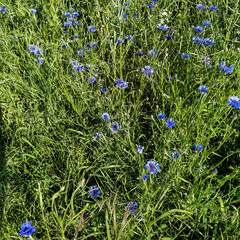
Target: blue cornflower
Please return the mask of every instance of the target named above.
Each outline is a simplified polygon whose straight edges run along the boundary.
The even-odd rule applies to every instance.
[[[124,39],[122,38],[117,38],[116,42],[119,43],[117,44],[123,43]]]
[[[69,16],[70,18],[71,14],[67,12],[63,14],[65,15],[64,16],[68,18]]]
[[[34,52],[39,48],[35,45],[31,45],[30,44],[29,49],[30,52]]]
[[[73,70],[77,72],[81,72],[85,69],[84,68],[83,64],[79,64],[81,65],[75,66],[74,65]]]
[[[155,173],[160,172],[160,167],[158,163],[154,160],[151,160],[147,162],[145,166],[145,169],[151,173],[152,174],[157,174]]]
[[[150,66],[145,66],[144,69],[143,67],[141,71],[145,74],[150,75],[154,73],[153,67],[152,69]]]
[[[69,11],[69,12],[73,12],[75,9],[74,8],[70,8]]]
[[[194,147],[195,147],[195,151],[198,151],[199,152],[203,150],[203,146],[200,144],[195,144]]]
[[[208,87],[204,85],[203,85],[199,86],[200,93],[201,92],[207,93],[208,89]]]
[[[91,64],[88,64],[87,66],[88,70],[94,69],[95,65]]]
[[[197,8],[200,10],[205,9],[205,5],[201,4],[197,4]]]
[[[129,6],[131,4],[128,2],[124,2],[125,7],[126,6]]]
[[[128,83],[122,79],[120,77],[117,81],[117,86],[121,89],[127,88],[128,87]]]
[[[138,153],[142,154],[144,149],[144,147],[138,146],[137,145],[136,149]]]
[[[116,122],[112,122],[114,123],[111,123],[110,131],[113,132],[118,132],[121,128],[121,126]]]
[[[200,173],[202,173],[204,170],[201,165],[200,169]],[[199,170],[199,168],[198,168],[193,172],[198,172]]]
[[[207,46],[210,45],[210,46],[214,45],[214,43],[212,39],[208,38],[206,38],[205,40],[204,38],[204,42]]]
[[[97,42],[92,42],[92,46],[94,49],[97,45]]]
[[[44,51],[43,49],[39,49],[39,48],[35,50],[34,53],[36,56],[42,56],[42,55]]]
[[[70,22],[64,22],[64,26],[67,27],[69,27],[73,24]]]
[[[73,26],[78,26],[79,24],[79,22],[78,21],[74,21],[73,24]]]
[[[68,44],[63,41],[61,41],[61,44],[63,48],[68,48]]]
[[[107,91],[107,88],[106,87],[102,87],[101,89],[101,93],[102,91],[103,93]]]
[[[36,14],[37,11],[35,9],[31,9],[30,12],[32,14]]]
[[[101,192],[99,188],[95,185],[93,186],[91,186],[89,190],[89,195],[93,198],[97,198]]]
[[[22,224],[21,229],[19,235],[23,237],[24,236],[26,236],[28,239],[35,231],[36,233],[36,231],[35,227],[31,224],[31,221],[27,221],[27,222]]]
[[[208,20],[203,20],[202,24],[204,25],[202,26],[209,26],[210,25],[210,21]]]
[[[139,56],[143,56],[143,53],[141,52],[138,53]]]
[[[103,132],[101,131],[97,131],[96,135],[95,136],[95,137],[98,141],[103,135]]]
[[[79,65],[78,61],[74,60],[75,61],[71,61],[71,64],[73,67],[78,66],[79,66]]]
[[[83,56],[85,52],[84,50],[78,50],[77,53],[79,56]]]
[[[191,58],[191,54],[189,53],[182,53],[182,57],[185,58]]]
[[[78,35],[73,35],[73,38],[77,39],[78,37]]]
[[[44,62],[44,58],[39,58],[34,60],[37,61],[41,66]]]
[[[167,80],[172,80],[174,78],[172,76],[168,77],[170,76],[167,76]]]
[[[238,109],[240,109],[240,98],[237,96],[233,96],[235,95],[231,96],[230,96],[228,100],[229,105],[230,105],[235,108]]]
[[[170,41],[172,40],[173,35],[169,34],[165,36],[166,39]]]
[[[217,11],[218,9],[218,7],[214,6],[210,5],[212,6],[209,6],[209,9],[213,11]]]
[[[153,0],[151,1],[155,3],[153,4],[155,4],[159,1],[157,0]]]
[[[170,155],[170,159],[173,160],[177,160],[179,156],[179,153],[175,151],[171,151]]]
[[[96,30],[96,27],[94,26],[88,26],[88,31],[93,32],[97,31]]]
[[[101,117],[102,117],[103,120],[107,121],[110,117],[111,116],[107,113],[103,113]]]
[[[92,76],[91,76],[87,79],[89,79],[89,83],[91,84],[96,81],[96,77]]]
[[[200,26],[196,26],[195,28],[195,32],[200,33],[202,33],[204,30],[204,28]]]
[[[198,36],[196,37],[192,37],[192,39],[195,43],[200,44],[204,43],[203,42],[203,38],[202,38]]]
[[[149,51],[148,54],[148,55],[152,57],[156,57],[158,55],[158,51],[154,49],[153,49]]]
[[[147,6],[149,8],[154,8],[154,5],[152,3],[148,3]]]
[[[79,15],[79,13],[78,12],[74,12],[72,15],[72,17],[78,17]]]
[[[165,119],[165,114],[161,112],[161,113],[158,114],[158,118],[161,120]]]
[[[232,73],[234,69],[234,65],[232,64],[231,66],[227,66],[226,63],[227,62],[221,62],[219,65],[219,66],[221,69],[223,74],[226,75],[230,75],[230,73]]]
[[[139,16],[138,11],[137,13],[133,15],[134,16],[132,17],[139,18]]]
[[[206,64],[208,67],[212,67],[211,66],[210,63],[211,65],[210,58],[209,57],[205,58],[206,57],[203,57],[204,63],[203,61],[202,65]]]
[[[138,204],[135,202],[128,202],[127,205],[127,210],[129,207],[129,211],[132,213],[135,213],[137,209]],[[129,206],[130,204],[130,208]]]
[[[128,16],[125,12],[123,15],[123,18],[127,18]]]
[[[168,128],[173,128],[176,124],[175,119],[174,121],[171,117],[170,119],[167,119],[165,123]]]
[[[0,12],[2,12],[2,13],[7,11],[6,6],[4,6],[0,8]]]
[[[169,28],[166,24],[164,25],[158,24],[157,27],[159,29],[165,31]]]
[[[74,18],[70,17],[68,18],[67,19],[68,22],[73,22],[74,20]]]
[[[127,35],[126,38],[128,41],[133,40],[133,39],[132,35]]]
[[[148,178],[149,180],[149,178],[148,174],[145,174],[141,177],[145,182]]]

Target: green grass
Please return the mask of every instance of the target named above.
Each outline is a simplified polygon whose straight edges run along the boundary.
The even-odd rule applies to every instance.
[[[123,6],[123,1],[92,0],[88,1],[32,0],[8,0],[0,2],[0,7],[7,5],[7,12],[0,14],[0,202],[1,222],[0,239],[23,239],[19,234],[22,223],[31,220],[36,229],[32,239],[78,239],[137,240],[156,239],[166,240],[181,239],[238,239],[240,235],[239,225],[240,145],[239,109],[235,109],[228,105],[228,98],[232,95],[240,96],[239,40],[240,30],[239,0],[203,1],[206,6],[212,5],[220,7],[218,11],[212,12],[207,8],[200,11],[195,6],[200,2],[175,0],[159,1],[154,9],[147,9],[146,4],[152,1],[132,0],[129,7]],[[70,60],[76,60],[84,65],[93,64],[98,72],[96,81],[92,84],[87,83],[87,77],[94,75],[92,71],[74,72]],[[66,29],[62,24],[67,19],[63,15],[72,6],[79,14],[79,26]],[[140,177],[146,173],[144,167],[149,159],[155,159],[162,170],[145,182]],[[27,49],[32,43],[44,49],[44,62],[41,66],[35,61],[36,57]],[[164,10],[172,12],[167,23],[169,29],[165,32],[155,28],[161,19],[160,15]],[[190,39],[197,35],[215,40],[213,46],[197,45]],[[176,119],[176,126],[170,130],[157,116],[159,112],[166,113],[166,118]],[[223,61],[227,61],[228,65],[234,64],[234,72],[228,76],[223,75],[218,65]],[[76,52],[93,40],[99,45],[81,57]],[[195,34],[194,27],[201,24],[205,18],[212,22],[201,34]],[[102,190],[98,198],[91,199],[88,188],[95,184]],[[125,209],[128,201],[136,201],[139,207],[134,215]],[[115,121],[121,124],[121,129],[116,133],[110,133],[109,124]],[[147,65],[154,67],[154,74],[149,76],[143,74],[140,69]],[[118,45],[115,39],[132,35],[135,40]],[[116,84],[118,78],[122,78],[129,83],[127,89],[119,89]],[[159,56],[151,59],[147,52],[152,49],[158,49]],[[180,155],[177,161],[170,160],[170,151],[177,151]],[[211,68],[202,64],[202,57],[211,57]],[[170,34],[173,27],[176,31],[171,42],[165,39],[165,34]],[[203,94],[197,89],[201,84],[209,87],[207,94]],[[104,137],[98,140],[93,137],[99,129],[104,132]],[[197,142],[205,148],[197,154],[193,148]],[[112,117],[106,122],[100,118],[105,111]],[[93,33],[86,31],[89,25],[96,25],[97,31]],[[182,52],[191,53],[192,57],[186,60],[181,57]],[[144,146],[142,156],[136,150],[136,146]],[[29,13],[31,8],[38,10],[34,16]],[[61,47],[61,41],[68,43],[68,48]],[[108,88],[105,94],[99,90],[104,86]],[[129,14],[127,20],[122,17],[123,13]],[[137,56],[139,51],[145,54],[141,57]],[[219,168],[217,174],[212,173],[215,168]],[[15,41],[13,36],[23,38]],[[172,76],[173,80],[167,80],[167,76]],[[78,35],[78,39],[73,38],[74,33]],[[139,18],[132,16],[138,12]],[[200,173],[201,166],[205,171]]]

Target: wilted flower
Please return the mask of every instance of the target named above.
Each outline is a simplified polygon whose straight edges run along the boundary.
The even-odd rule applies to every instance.
[[[107,90],[107,88],[106,87],[102,87],[101,90],[101,92],[106,92]]]
[[[210,5],[212,6],[209,6],[209,9],[213,11],[217,11],[218,9],[218,7],[214,6]]]
[[[31,221],[27,221],[27,222],[22,224],[21,229],[19,235],[23,237],[24,236],[26,236],[28,238],[35,232],[36,232],[35,228],[31,223]]]
[[[152,57],[156,57],[158,55],[158,51],[154,49],[153,49],[149,51],[148,55]]]
[[[223,74],[226,75],[230,75],[230,73],[232,73],[234,69],[234,65],[232,64],[231,66],[227,66],[226,63],[227,62],[221,62],[219,65],[219,66],[221,69]]]
[[[141,177],[145,182],[148,178],[149,180],[149,178],[148,174],[145,174]]]
[[[138,153],[142,154],[144,149],[144,147],[138,146],[137,145],[136,149]]]
[[[212,39],[208,38],[206,38],[205,40],[204,38],[204,42],[207,46],[210,45],[210,46],[214,45],[214,43]]]
[[[210,21],[208,20],[203,20],[202,24],[204,25],[202,26],[209,26],[210,25]]]
[[[88,31],[93,32],[97,31],[96,30],[96,27],[94,26],[88,26]]]
[[[102,119],[106,121],[107,120],[111,117],[110,116],[108,113],[103,113],[102,115]]]
[[[113,132],[118,132],[121,128],[121,126],[116,122],[112,122],[114,123],[111,123],[110,131]]]
[[[161,120],[165,119],[165,114],[161,112],[161,113],[158,114],[158,118]]]
[[[197,8],[200,10],[205,9],[205,5],[201,4],[197,4]]]
[[[135,213],[137,209],[138,204],[135,202],[128,202],[127,205],[127,210],[129,207],[129,211],[132,213]],[[130,204],[130,208],[129,206]]]
[[[159,29],[165,31],[169,28],[166,24],[164,25],[158,24],[157,27]]]
[[[35,9],[31,9],[30,12],[32,14],[36,14],[37,11]]]
[[[171,151],[170,155],[170,159],[173,160],[177,160],[179,156],[179,153],[175,151]]]
[[[240,109],[240,98],[237,96],[233,96],[235,95],[231,96],[230,96],[228,100],[229,105],[237,109]]]
[[[189,53],[182,53],[182,57],[185,58],[191,58],[191,54]]]
[[[128,87],[128,83],[122,79],[120,77],[117,81],[117,86],[121,89],[127,88]]]
[[[150,75],[154,73],[153,67],[152,69],[150,66],[145,66],[144,69],[143,67],[141,71],[145,74]]]
[[[208,87],[204,85],[203,85],[199,86],[200,93],[201,92],[207,93],[208,89]]]
[[[93,186],[91,186],[89,190],[89,195],[93,198],[97,198],[101,192],[99,188],[95,185]]]
[[[145,169],[151,173],[152,174],[157,174],[155,173],[160,172],[160,167],[158,163],[154,160],[151,160],[147,162],[145,166]]]
[[[194,147],[195,147],[195,151],[198,151],[199,152],[203,150],[203,146],[200,144],[195,144]]]
[[[168,128],[173,128],[176,124],[175,119],[174,121],[171,117],[170,119],[167,119],[165,123]]]
[[[198,27],[195,27],[195,32],[200,33],[202,33],[204,30],[204,28],[200,26],[196,26]]]
[[[203,38],[202,38],[198,36],[196,37],[192,37],[192,39],[195,43],[199,44],[203,43]]]

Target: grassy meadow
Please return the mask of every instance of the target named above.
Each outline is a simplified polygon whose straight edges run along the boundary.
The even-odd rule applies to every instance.
[[[240,165],[240,66],[240,0],[205,0],[198,2],[191,0],[146,1],[142,0],[78,0],[0,0],[0,224],[0,239],[93,240],[183,240],[187,239],[240,240]]]

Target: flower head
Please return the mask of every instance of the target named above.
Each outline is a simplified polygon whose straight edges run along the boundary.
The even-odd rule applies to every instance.
[[[141,52],[138,53],[139,56],[143,56],[143,53]]]
[[[106,121],[110,118],[110,115],[107,113],[103,113],[102,115],[102,119]]]
[[[34,52],[39,48],[35,45],[31,45],[30,44],[29,49],[30,52]]]
[[[147,162],[145,166],[145,169],[150,172],[150,173],[155,175],[157,172],[160,172],[160,167],[158,163],[154,160],[151,160]]]
[[[101,192],[99,188],[95,185],[93,186],[91,186],[89,190],[89,195],[93,198],[97,198],[98,196]]]
[[[129,211],[132,213],[135,213],[137,209],[138,204],[135,202],[128,202],[127,204],[127,208],[126,206],[127,210],[129,207]]]
[[[31,9],[30,12],[32,14],[36,14],[37,11],[35,9]]]
[[[213,11],[217,11],[218,9],[218,7],[214,6],[210,5],[212,6],[209,6],[209,9]]]
[[[117,38],[116,43],[117,41],[117,44],[123,43],[124,41],[124,39],[122,38]]]
[[[101,93],[102,91],[103,93],[107,91],[107,88],[106,87],[102,87],[101,89]]]
[[[149,66],[144,66],[146,67],[142,68],[142,70],[141,70],[144,74],[149,75],[153,74],[154,72],[153,68],[152,68]]]
[[[68,18],[67,19],[68,22],[73,22],[74,20],[74,18],[70,17]]]
[[[71,14],[67,12],[63,14],[65,15],[64,16],[68,18],[69,16],[70,18]]]
[[[96,30],[96,27],[94,26],[88,26],[88,31],[93,32],[97,31]]]
[[[79,22],[75,21],[73,22],[73,26],[78,26],[79,24]]]
[[[158,51],[154,49],[153,49],[149,51],[148,55],[151,57],[156,57],[158,55]]]
[[[121,89],[127,88],[128,87],[128,83],[122,79],[120,77],[117,81],[117,86]]]
[[[127,35],[126,38],[128,41],[134,40],[133,39],[132,35]]]
[[[75,9],[74,8],[70,8],[69,11],[69,12],[73,12]]]
[[[158,24],[157,27],[159,29],[165,31],[169,28],[166,24],[164,25]]]
[[[36,61],[40,64],[38,65],[42,65],[44,62],[44,58],[39,58],[34,60]]]
[[[148,174],[144,174],[144,176],[143,174],[141,178],[145,181],[148,179],[149,179],[149,178]]]
[[[194,145],[195,151],[197,151],[199,152],[203,150],[203,146],[200,144],[196,144]]]
[[[161,112],[161,113],[158,114],[158,118],[161,120],[165,119],[165,114]]]
[[[189,53],[182,53],[182,58],[191,58],[191,54]]]
[[[0,12],[2,12],[2,13],[7,11],[6,6],[4,6],[0,8]]]
[[[103,135],[103,132],[101,131],[97,131],[96,135],[95,136],[95,137],[98,141]]]
[[[170,119],[167,119],[165,123],[168,128],[173,128],[176,124],[175,119],[174,121],[171,117]]]
[[[124,2],[124,6],[129,6],[131,4],[128,2]]]
[[[192,37],[192,39],[195,43],[199,44],[203,43],[203,38],[202,38],[198,36],[196,37]]]
[[[82,72],[84,69],[84,65],[82,64],[79,65],[78,63],[78,65],[73,67],[73,70],[77,72]]]
[[[78,17],[79,15],[79,13],[78,12],[74,12],[72,15],[72,17]]]
[[[128,16],[125,12],[123,15],[123,18],[127,18]]]
[[[61,41],[61,44],[63,48],[68,48],[68,44],[63,41]]]
[[[45,50],[41,49],[37,48],[34,52],[35,55],[38,56],[42,56],[42,55],[44,51]]]
[[[208,38],[206,38],[206,40],[205,38],[203,42],[208,46],[209,44],[210,46],[214,45],[214,43],[212,39]]]
[[[202,65],[206,64],[208,67],[212,67],[211,66],[210,58],[208,57],[203,57],[204,63],[203,61]]]
[[[22,236],[26,236],[28,238],[35,232],[36,232],[35,228],[31,223],[31,221],[27,221],[27,222],[22,224],[20,232],[20,234],[18,235]]]
[[[138,146],[137,145],[136,149],[138,153],[142,154],[144,149],[144,147]]]
[[[197,8],[200,10],[205,9],[205,5],[201,4],[197,4]]]
[[[72,24],[72,23],[68,21],[69,22],[64,22],[64,26],[66,27],[70,27]]]
[[[179,156],[179,153],[175,151],[171,151],[170,155],[170,159],[173,160],[177,160]]]
[[[91,84],[96,81],[96,77],[92,76],[91,75],[88,79],[90,84]]]
[[[240,109],[240,98],[237,96],[230,96],[228,100],[229,105],[237,109]]]
[[[84,50],[78,50],[77,54],[80,56],[83,56],[85,52]]]
[[[169,34],[164,37],[169,41],[171,41],[173,36],[174,35]]]
[[[118,132],[121,128],[121,126],[116,122],[112,122],[114,123],[111,123],[110,131],[113,132]]]
[[[210,25],[210,21],[208,20],[203,20],[202,24],[204,25],[202,26],[209,26]]]
[[[204,28],[200,26],[196,26],[198,27],[195,27],[195,32],[200,33],[202,33],[204,30]]]
[[[154,8],[154,5],[152,3],[148,3],[147,6],[149,8]]]
[[[221,69],[223,74],[226,75],[230,75],[230,73],[232,73],[234,69],[234,65],[232,64],[231,66],[227,66],[226,63],[227,62],[221,62],[219,65],[219,66]]]
[[[200,85],[202,86],[199,86],[199,91],[202,92],[207,93],[208,89],[208,87],[204,85]]]

